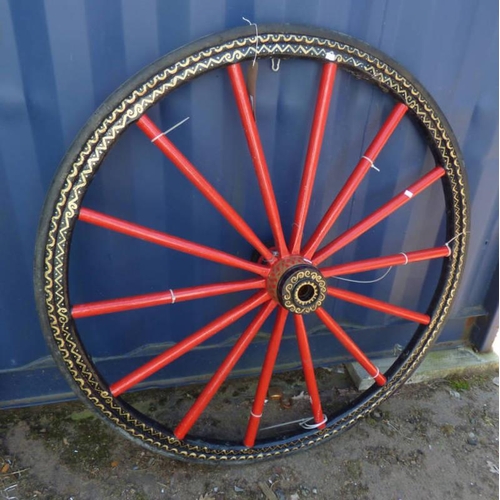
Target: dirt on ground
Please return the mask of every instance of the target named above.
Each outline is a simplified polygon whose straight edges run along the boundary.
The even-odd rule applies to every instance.
[[[185,500],[262,499],[268,500],[331,499],[351,500],[376,499],[392,500],[497,499],[499,478],[498,463],[498,372],[489,372],[406,386],[371,415],[349,431],[323,445],[295,455],[254,465],[230,467],[189,464],[168,459],[136,446],[109,428],[78,402],[0,412],[0,497],[11,500],[38,499],[70,500],[145,499]]]

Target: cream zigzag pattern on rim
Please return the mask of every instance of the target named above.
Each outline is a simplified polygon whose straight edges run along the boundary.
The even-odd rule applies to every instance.
[[[256,450],[241,450],[238,455],[227,456],[228,452],[180,442],[140,422],[112,398],[89,369],[73,336],[64,290],[65,283],[64,266],[67,240],[82,194],[108,148],[129,124],[176,86],[212,68],[252,57],[255,53],[255,35],[201,51],[174,64],[153,77],[118,105],[88,140],[72,167],[55,208],[47,239],[45,265],[45,293],[48,316],[55,340],[68,369],[81,389],[99,410],[128,433],[156,447],[193,458],[243,460],[280,454],[299,449],[344,430],[370,411],[372,400],[368,400],[355,414],[338,422],[334,428],[328,428],[287,445],[279,445]],[[375,57],[339,42],[302,35],[269,34],[259,36],[259,55],[290,55],[319,58],[324,58],[327,52],[334,51],[337,63],[364,73],[380,84],[397,92],[432,133],[444,161],[453,194],[455,211],[455,234],[460,234],[467,225],[467,209],[462,202],[464,186],[454,148],[439,119],[422,95],[399,73]],[[422,358],[442,322],[455,292],[457,279],[463,265],[465,239],[464,234],[453,247],[452,264],[442,300],[433,319],[412,358],[408,359],[403,368],[407,370]],[[384,389],[382,399],[388,398],[405,379],[401,378],[397,383],[390,381]],[[129,425],[120,420],[125,419]]]

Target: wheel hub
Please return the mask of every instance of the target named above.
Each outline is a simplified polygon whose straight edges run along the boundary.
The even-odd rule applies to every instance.
[[[267,287],[269,292],[275,300],[281,304],[281,306],[296,314],[308,314],[315,311],[324,302],[326,295],[326,284],[325,280],[317,268],[312,265],[311,262],[299,256],[293,256],[281,260],[274,265],[268,278],[267,283]]]

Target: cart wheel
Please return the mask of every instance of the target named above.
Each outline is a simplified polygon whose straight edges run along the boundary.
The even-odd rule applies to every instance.
[[[35,293],[42,326],[57,363],[75,390],[104,420],[138,443],[173,458],[232,463],[280,456],[313,446],[335,436],[364,417],[402,385],[423,358],[446,320],[464,263],[468,224],[466,184],[460,152],[448,123],[432,98],[406,70],[377,50],[346,35],[321,29],[284,25],[259,26],[258,37],[251,25],[199,40],[158,60],[123,85],[99,108],[71,146],[54,179],[42,213],[36,248]],[[94,210],[82,202],[108,151],[129,127],[138,136],[144,134],[175,166],[249,244],[247,257],[196,243],[197,235],[187,240]],[[176,88],[217,69],[228,74],[234,100],[241,120],[270,226],[251,229],[252,221],[244,219],[156,125],[147,112]],[[247,278],[202,285],[195,276],[182,288],[129,297],[77,304],[71,300],[68,277],[70,248],[77,221],[79,226],[89,224],[191,255],[191,259],[220,263],[238,276],[247,271]],[[321,74],[302,178],[295,179],[299,192],[291,227],[283,227],[242,69],[266,58],[274,71],[296,58],[318,64]],[[358,162],[310,236],[304,230],[313,195],[314,182],[335,80],[342,71],[362,80],[359,85],[373,84],[374,93],[385,92],[394,101],[381,128],[358,158]],[[146,315],[152,306],[176,307],[171,304],[188,301],[195,315],[201,299],[218,296],[227,311],[144,363],[137,364],[137,358],[127,358],[128,367],[122,378],[110,380],[93,360],[86,338],[84,318],[139,309]],[[248,314],[243,332],[181,416],[160,416],[135,404],[134,390],[158,372]],[[339,234],[334,234],[341,216],[365,178],[376,173],[378,155],[402,119],[410,123],[427,144],[433,166],[411,181],[397,194]],[[435,219],[445,221],[438,246],[417,249],[401,248],[396,253],[345,262],[341,250],[406,204],[418,203],[417,195],[436,183],[442,186],[443,211]],[[337,279],[356,273],[407,265],[435,258],[442,268],[422,313],[342,288]],[[382,370],[366,355],[330,306],[338,301],[348,302],[416,324],[389,369]],[[225,400],[230,420],[245,422],[235,435],[224,436],[224,425],[217,436],[200,434],[195,425],[249,346],[262,331],[266,321],[273,321],[259,376],[252,384],[252,397],[231,407],[231,400]],[[342,389],[331,390],[333,382],[324,384],[317,379],[337,370],[314,368],[311,344],[313,336],[305,324],[312,321],[340,343],[348,357],[354,358],[375,381],[368,390],[342,397]],[[276,420],[263,424],[276,396],[270,384],[285,328],[294,328],[298,350],[295,365],[303,368],[305,409],[295,422],[289,412],[290,398],[280,397]],[[231,308],[232,300],[247,291],[247,296]],[[250,258],[254,249],[260,258]],[[335,254],[337,262],[327,261]],[[329,386],[330,396],[322,389]]]

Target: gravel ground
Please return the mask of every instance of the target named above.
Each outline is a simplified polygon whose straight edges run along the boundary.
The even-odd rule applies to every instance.
[[[137,447],[109,429],[79,403],[71,403],[0,412],[0,496],[10,500],[39,499],[69,500],[132,499],[212,500],[233,499],[299,500],[305,498],[355,500],[371,499],[409,500],[498,498],[498,377],[498,373],[489,372],[480,374],[406,386],[371,416],[346,433],[317,448],[288,457],[255,465],[226,468],[186,464],[161,457]]]

